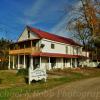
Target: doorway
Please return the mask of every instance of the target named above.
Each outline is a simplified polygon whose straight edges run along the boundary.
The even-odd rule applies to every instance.
[[[52,57],[50,60],[52,70],[56,65],[56,58]]]

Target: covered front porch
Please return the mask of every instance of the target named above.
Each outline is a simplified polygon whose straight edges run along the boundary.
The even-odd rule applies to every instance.
[[[29,68],[31,65],[31,68],[36,69],[38,67],[42,68],[43,69],[49,70],[59,68],[63,69],[66,68],[77,68],[79,66],[79,62],[78,58],[73,58],[59,57],[50,56],[46,56],[40,55],[42,56],[38,55],[27,55],[23,54],[25,55],[9,55],[9,62],[8,69],[14,69]]]

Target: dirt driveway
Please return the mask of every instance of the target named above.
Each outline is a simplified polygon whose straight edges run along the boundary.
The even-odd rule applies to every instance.
[[[24,95],[20,97],[18,97],[18,100],[100,100],[100,77],[96,78],[86,79],[83,80],[70,83],[65,84],[61,86],[59,86],[50,90],[47,90],[41,93],[35,93]]]

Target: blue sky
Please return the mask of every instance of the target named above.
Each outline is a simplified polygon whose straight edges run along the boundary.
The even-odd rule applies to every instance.
[[[56,34],[64,36],[70,36],[68,32],[65,30],[67,18],[68,18],[68,8],[65,13],[65,8],[70,4],[72,4],[76,3],[76,0],[0,0],[0,38],[3,37],[16,41],[19,36],[22,32],[26,25],[29,25],[43,30],[46,31]]]

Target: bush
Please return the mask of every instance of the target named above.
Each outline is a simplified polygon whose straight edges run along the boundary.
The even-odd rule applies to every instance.
[[[7,70],[8,68],[8,61],[3,61],[5,62],[0,62],[0,70]]]
[[[100,62],[97,67],[98,68],[100,68]]]
[[[0,79],[0,85],[2,83],[2,79]]]
[[[17,75],[27,76],[28,74],[28,69],[19,69],[17,73]]]

